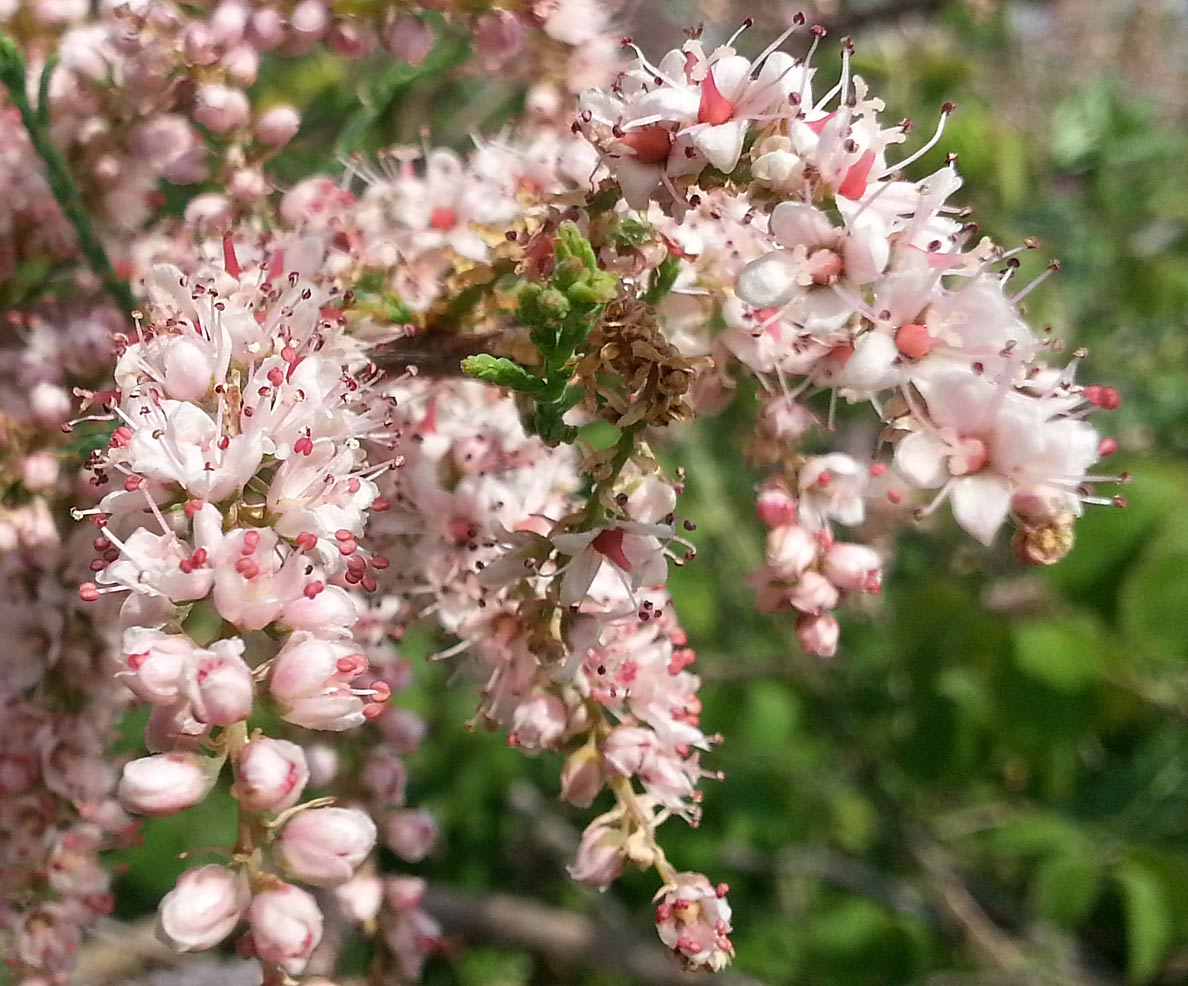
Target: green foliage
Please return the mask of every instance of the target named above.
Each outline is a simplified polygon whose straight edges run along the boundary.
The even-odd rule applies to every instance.
[[[575,354],[597,324],[605,305],[615,298],[618,283],[614,276],[599,269],[592,247],[572,222],[559,226],[554,246],[554,268],[548,283],[524,282],[517,291],[517,317],[529,330],[529,337],[542,357],[535,374],[508,359],[482,354],[463,360],[461,369],[469,376],[512,390],[526,396],[524,425],[550,445],[573,442],[578,430],[564,421],[564,416],[584,397],[583,389],[571,384]]]

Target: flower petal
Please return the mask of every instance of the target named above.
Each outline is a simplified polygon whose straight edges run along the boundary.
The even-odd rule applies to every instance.
[[[990,545],[1008,513],[1011,497],[1010,485],[1004,477],[993,473],[985,472],[956,480],[951,495],[954,516],[960,526],[985,545]]]

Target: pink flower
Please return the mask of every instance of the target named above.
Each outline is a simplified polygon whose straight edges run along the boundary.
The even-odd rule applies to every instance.
[[[1036,493],[1061,497],[1070,513],[1080,512],[1078,489],[1089,466],[1098,459],[1098,435],[1091,425],[1077,418],[1064,416],[1060,397],[1050,401],[1011,390],[1009,377],[999,381],[945,367],[916,382],[927,404],[927,418],[917,422],[917,429],[899,441],[893,463],[904,477],[920,488],[941,490],[934,505],[949,497],[957,524],[987,546],[1009,513],[1012,497],[1018,493]]]
[[[332,886],[346,882],[374,847],[377,832],[374,822],[363,811],[333,807],[301,810],[286,823],[277,842],[279,859],[288,872],[304,882],[319,886]]]
[[[666,525],[621,521],[580,533],[554,535],[552,540],[559,551],[571,557],[561,571],[560,603],[564,606],[574,605],[584,599],[605,560],[609,561],[626,584],[633,589],[663,585],[667,579],[668,569],[663,546],[659,538],[672,536],[672,528]]]
[[[366,657],[351,644],[319,639],[303,630],[291,635],[272,662],[268,688],[281,707],[281,715],[285,720],[307,728],[341,731],[361,724],[365,718],[365,698],[370,696],[370,691],[351,688],[351,682],[369,668]]]
[[[323,916],[314,898],[307,892],[291,884],[279,883],[275,887],[258,894],[253,899],[247,913],[256,955],[263,962],[277,966],[291,975],[300,974],[321,939],[323,927]]]
[[[702,874],[678,873],[673,882],[661,890],[656,910],[657,931],[662,942],[676,953],[687,968],[719,971],[733,959],[734,950],[729,938],[731,930],[731,909],[725,898],[727,889],[724,883],[714,888]]]
[[[245,876],[216,863],[187,870],[179,877],[175,886],[161,901],[158,908],[158,936],[178,952],[201,951],[215,946],[231,934],[248,904],[250,893]]]

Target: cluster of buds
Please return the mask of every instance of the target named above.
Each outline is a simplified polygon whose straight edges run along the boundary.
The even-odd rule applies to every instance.
[[[876,594],[881,590],[882,562],[878,553],[868,545],[836,541],[827,516],[831,514],[862,520],[861,482],[854,490],[853,478],[861,475],[856,462],[840,453],[809,459],[800,469],[802,487],[799,499],[781,484],[771,483],[760,489],[757,500],[758,515],[768,528],[764,565],[752,576],[757,592],[756,606],[762,613],[789,609],[797,614],[796,633],[803,650],[818,657],[832,657],[837,651],[840,629],[833,612],[850,593]],[[823,511],[822,500],[829,506]]]

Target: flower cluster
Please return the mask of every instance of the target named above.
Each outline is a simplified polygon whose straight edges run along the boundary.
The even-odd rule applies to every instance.
[[[375,845],[376,826],[364,812],[301,799],[311,774],[302,746],[246,727],[256,705],[267,705],[287,724],[313,730],[346,731],[381,713],[390,691],[351,636],[359,615],[352,589],[374,590],[374,576],[387,562],[360,545],[368,511],[377,505],[376,479],[393,461],[372,464],[364,446],[386,442],[388,403],[370,390],[368,371],[342,330],[341,299],[315,276],[321,259],[312,244],[257,246],[252,258],[228,238],[222,263],[201,266],[189,273],[161,264],[148,275],[149,315],[123,347],[115,368],[116,391],[92,399],[111,409],[114,427],[108,447],[89,460],[96,482],[110,489],[91,513],[97,523],[95,577],[79,589],[84,601],[126,592],[120,614],[123,685],[153,707],[144,738],[153,754],[126,764],[117,793],[125,809],[145,815],[172,815],[206,798],[224,765],[230,765],[241,822],[230,865],[209,864],[186,872],[160,906],[161,934],[182,951],[210,948],[246,919],[251,950],[277,975],[299,973],[321,936],[322,915],[312,896],[275,873],[320,887],[345,883]]]
[[[878,590],[879,557],[860,545],[832,545],[831,524],[860,525],[872,496],[913,504],[920,519],[948,500],[958,525],[987,546],[1008,519],[1015,526],[1015,554],[1029,564],[1051,564],[1067,553],[1082,503],[1123,501],[1093,494],[1091,483],[1116,479],[1092,473],[1094,462],[1117,446],[1085,420],[1089,412],[1118,406],[1115,390],[1075,382],[1076,359],[1062,368],[1043,360],[1060,346],[1027,328],[1020,302],[1059,265],[1054,263],[1022,289],[1012,285],[1024,246],[1010,252],[994,245],[948,200],[962,185],[951,159],[922,180],[909,180],[904,171],[938,144],[953,106],[946,103],[933,138],[897,160],[892,152],[911,132],[910,120],[886,127],[878,119],[884,105],[850,69],[851,46],[843,42],[841,80],[822,96],[814,96],[812,56],[825,32],[812,27],[808,56],[795,60],[772,46],[752,62],[737,55],[729,43],[708,53],[696,38],[652,65],[642,55],[610,90],[584,94],[578,125],[594,144],[630,206],[647,210],[683,267],[660,311],[670,326],[715,359],[694,392],[709,409],[729,396],[731,363],[754,375],[763,390],[754,457],[780,469],[760,495],[760,512],[771,528],[766,566],[756,575],[761,609],[787,604],[800,613],[797,633],[809,651],[832,654],[838,626],[827,614],[843,592]],[[807,403],[817,393],[828,394],[827,424],[832,426],[839,402],[871,405],[882,421],[887,460],[869,445],[865,464],[836,454],[807,459],[799,450],[819,420]],[[717,319],[726,331],[707,339],[703,327]]]
[[[985,546],[1009,523],[1021,562],[1050,565],[1068,552],[1082,504],[1096,501],[1094,463],[1116,449],[1087,419],[1119,403],[1114,389],[1078,384],[1056,341],[1027,327],[1022,301],[1057,265],[1018,288],[1023,253],[991,244],[951,199],[962,185],[950,157],[919,179],[907,173],[942,141],[948,103],[932,138],[909,151],[910,121],[887,125],[843,42],[838,82],[822,87],[812,60],[825,33],[799,18],[754,59],[691,36],[655,63],[612,38],[610,13],[595,0],[361,5],[325,1],[82,4],[0,3],[0,57],[10,88],[0,107],[0,170],[11,192],[0,207],[0,287],[26,265],[84,258],[93,271],[70,271],[71,304],[29,303],[11,320],[26,349],[3,355],[0,572],[17,654],[0,675],[0,825],[10,850],[0,871],[0,924],[20,975],[64,978],[88,924],[112,904],[98,852],[131,836],[130,816],[183,813],[224,785],[237,811],[236,843],[184,872],[159,905],[159,935],[180,952],[207,950],[234,936],[273,986],[304,972],[331,921],[376,937],[375,974],[413,980],[444,940],[421,878],[392,871],[376,842],[414,866],[436,850],[437,821],[407,797],[408,763],[426,723],[390,702],[412,671],[395,647],[407,630],[429,628],[473,675],[480,723],[529,756],[557,756],[563,801],[592,811],[568,870],[582,886],[604,890],[630,867],[656,871],[655,924],[659,940],[690,969],[719,970],[733,957],[728,887],[670,862],[658,830],[672,816],[697,826],[717,736],[703,722],[695,653],[669,590],[670,569],[695,560],[670,433],[752,391],[759,408],[744,456],[762,472],[755,503],[767,550],[751,580],[761,612],[790,614],[802,650],[824,658],[840,652],[839,607],[879,593],[899,526],[949,503],[958,526]],[[444,73],[470,43],[478,68],[524,87],[524,118],[466,152],[398,146],[275,191],[271,160],[299,130],[296,108],[255,106],[249,93],[265,54],[391,57]],[[119,714],[136,700],[148,706],[145,755],[117,767],[101,754]],[[210,184],[170,216],[157,203],[159,181]],[[92,306],[96,277],[113,298],[136,298],[137,312]]]

